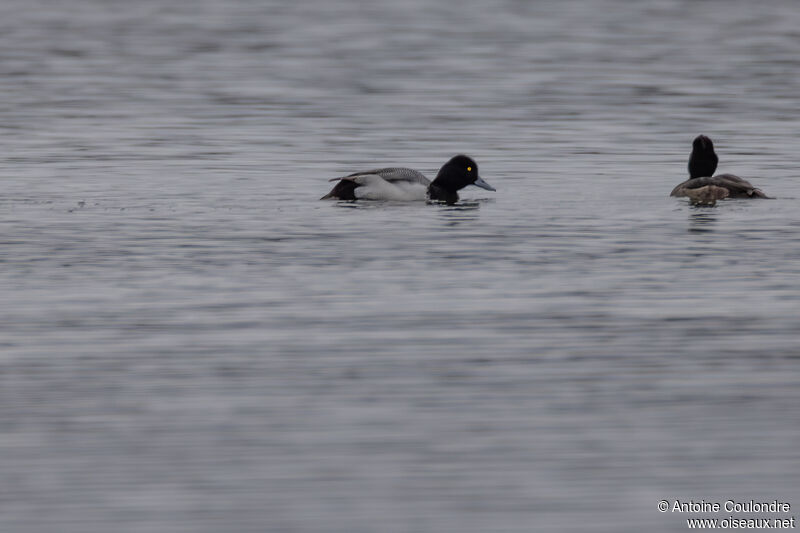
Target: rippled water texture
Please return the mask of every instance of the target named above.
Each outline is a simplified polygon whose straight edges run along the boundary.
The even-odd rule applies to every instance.
[[[0,4],[0,467],[1,532],[483,532],[685,531],[685,516],[657,511],[658,500],[780,500],[800,509],[800,222],[798,172],[800,10],[793,1],[592,1],[342,2],[9,0]],[[472,155],[496,193],[470,188],[458,206],[320,202],[334,176],[380,165],[411,165],[429,175],[459,151]],[[696,208],[666,195],[685,175],[692,138],[701,132],[715,139],[721,171],[742,175],[777,199],[722,202],[716,208]]]

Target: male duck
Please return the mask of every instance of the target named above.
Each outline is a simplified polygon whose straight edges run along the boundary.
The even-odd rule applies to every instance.
[[[458,201],[457,191],[469,185],[473,185],[491,191],[497,190],[479,176],[478,167],[474,160],[464,155],[457,155],[442,166],[433,182],[428,179],[421,173],[413,169],[397,167],[369,170],[330,180],[338,182],[329,193],[320,199],[354,200],[358,199],[403,201],[430,200],[453,204]]]

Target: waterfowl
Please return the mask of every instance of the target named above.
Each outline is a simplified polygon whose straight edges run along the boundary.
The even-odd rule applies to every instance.
[[[714,205],[715,200],[727,197],[732,198],[768,198],[764,192],[750,184],[747,180],[731,174],[721,174],[713,176],[718,164],[718,157],[715,152],[711,139],[704,135],[698,135],[693,142],[693,146],[688,165],[690,179],[676,186],[669,196],[682,197],[689,197],[693,203],[704,205]],[[723,193],[720,189],[724,189],[728,194]]]
[[[337,182],[331,191],[320,199],[355,200],[359,199],[404,201],[429,200],[453,204],[458,201],[457,191],[467,186],[472,185],[491,191],[497,190],[480,177],[477,165],[473,159],[465,155],[456,155],[443,165],[432,182],[420,172],[409,168],[395,167],[369,170],[330,180]]]

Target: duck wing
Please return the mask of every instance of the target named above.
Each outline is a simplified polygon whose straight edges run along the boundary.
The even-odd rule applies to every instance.
[[[691,196],[686,192],[692,189],[696,189],[709,186],[721,187],[727,189],[729,193],[728,197],[733,198],[768,198],[765,193],[751,184],[746,180],[740,177],[730,174],[722,174],[711,177],[703,177],[690,179],[680,184],[674,188],[670,195],[678,197],[687,196]]]
[[[353,181],[357,183],[366,176],[378,176],[384,180],[391,183],[402,182],[415,183],[419,183],[426,186],[430,185],[431,181],[420,172],[413,169],[401,167],[390,167],[359,172],[343,177],[330,179],[330,181],[347,180]]]
[[[347,200],[363,199],[407,201],[425,199],[430,181],[421,173],[412,169],[400,167],[391,167],[360,172],[329,180],[338,182],[331,192],[321,199],[337,198]]]

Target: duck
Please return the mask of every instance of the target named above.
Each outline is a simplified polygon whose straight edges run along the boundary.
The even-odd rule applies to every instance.
[[[462,154],[453,157],[441,167],[432,183],[424,174],[411,168],[391,167],[364,171],[329,180],[337,182],[333,189],[320,199],[409,201],[428,200],[453,205],[459,200],[458,191],[470,185],[491,191],[497,190],[480,177],[477,163],[471,158]]]
[[[710,138],[704,135],[699,135],[694,139],[691,153],[688,164],[690,179],[676,186],[669,196],[678,197],[689,197],[691,202],[696,205],[714,205],[718,199],[729,198],[769,198],[763,191],[755,187],[748,181],[732,174],[725,174],[713,175],[717,167],[718,157],[714,150],[713,143]]]

